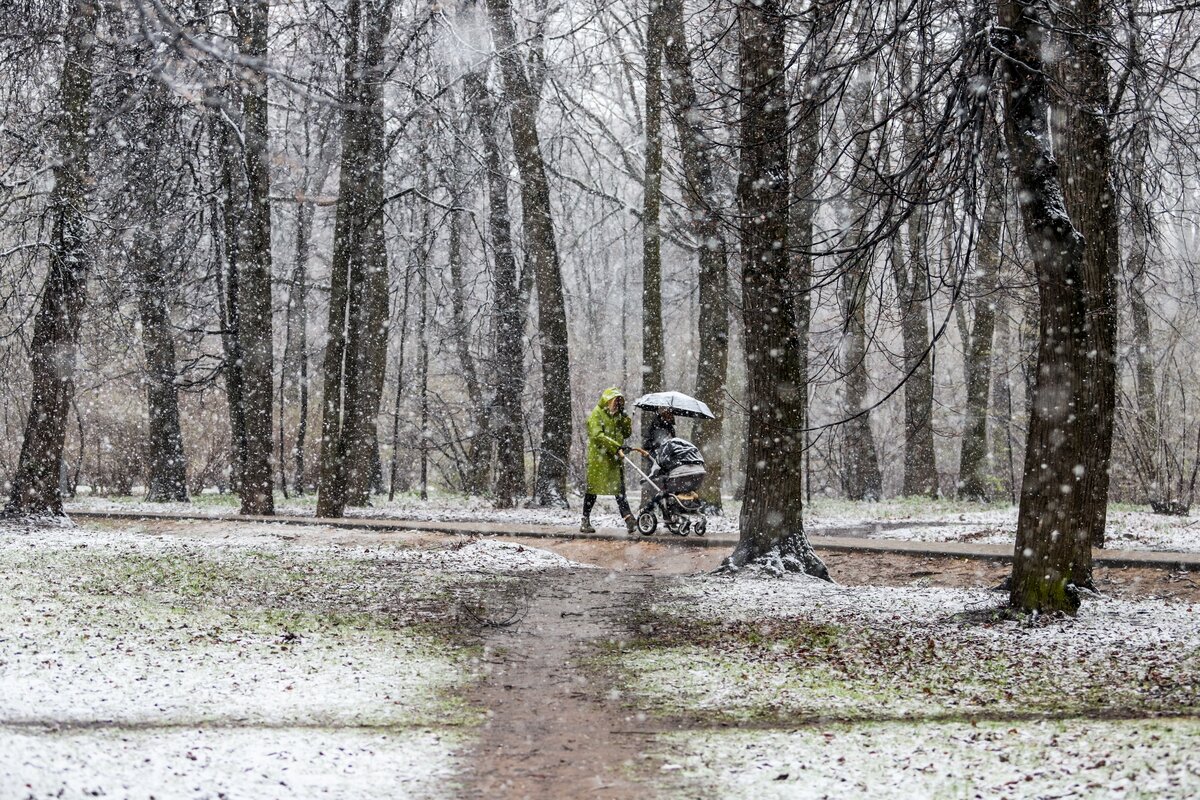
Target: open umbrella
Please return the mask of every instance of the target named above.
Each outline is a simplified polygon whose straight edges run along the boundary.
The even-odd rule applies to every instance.
[[[646,394],[634,401],[634,407],[642,409],[652,409],[669,408],[678,416],[711,419],[715,418],[708,406],[703,402],[683,393],[675,391],[665,391]]]

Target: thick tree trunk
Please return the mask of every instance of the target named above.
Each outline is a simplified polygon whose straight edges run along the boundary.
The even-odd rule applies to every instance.
[[[998,170],[990,170],[986,177],[988,186],[979,241],[977,246],[974,284],[973,319],[964,360],[966,391],[964,428],[960,452],[958,495],[962,499],[987,501],[993,496],[989,479],[988,418],[993,346],[996,323],[995,294],[999,271],[1004,199]]]
[[[494,262],[493,287],[495,329],[494,402],[492,428],[496,443],[497,460],[494,491],[498,508],[510,508],[525,494],[525,471],[523,437],[524,415],[522,400],[525,373],[522,340],[524,321],[517,278],[517,268],[512,241],[507,179],[495,124],[495,111],[488,92],[484,73],[472,72],[465,79],[465,85],[480,133],[483,146],[488,198],[488,228],[491,238]]]
[[[566,506],[572,413],[567,322],[560,264],[551,210],[550,195],[536,122],[537,98],[517,49],[512,10],[509,0],[486,0],[510,110],[511,137],[521,180],[522,213],[527,253],[532,263],[538,303],[538,334],[542,363],[542,393],[543,421],[533,500],[540,506]]]
[[[242,87],[245,189],[238,233],[238,311],[237,332],[242,370],[242,415],[245,434],[240,491],[242,514],[267,515],[274,514],[272,453],[273,357],[270,162],[268,134],[268,87],[265,69],[254,69]],[[265,65],[268,53],[268,0],[242,0],[237,16],[242,56]]]
[[[739,203],[744,264],[742,283],[744,307],[749,416],[747,471],[739,544],[725,562],[727,570],[754,562],[777,572],[794,571],[828,578],[827,570],[810,545],[802,525],[803,391],[788,250],[788,113],[784,42],[786,23],[779,0],[739,3],[741,96]]]
[[[1050,91],[1041,53],[1050,29],[1045,0],[1000,0],[999,17],[1003,32],[996,39],[1005,75],[1006,115],[1005,133],[1014,170],[1025,235],[1033,259],[1041,302],[1036,379],[1026,454],[1010,597],[1015,610],[1075,613],[1079,606],[1078,575],[1091,576],[1091,504],[1081,476],[1098,433],[1086,426],[1077,411],[1090,401],[1087,380],[1091,373],[1086,288],[1083,283],[1084,244],[1066,209],[1059,166],[1052,152],[1048,118]]]
[[[5,513],[12,516],[63,515],[59,478],[69,409],[74,390],[73,381],[88,278],[93,261],[86,220],[90,174],[92,80],[98,10],[93,0],[76,0],[70,4],[63,42],[64,50],[60,84],[61,114],[57,132],[59,159],[54,169],[55,182],[48,201],[51,227],[47,276],[35,320],[31,351],[30,405],[20,455]]]
[[[697,368],[696,395],[709,405],[716,419],[695,424],[693,438],[706,460],[707,478],[701,493],[706,503],[717,509],[721,508],[724,473],[723,433],[727,373],[728,369],[730,294],[727,245],[720,212],[720,203],[711,138],[704,126],[693,78],[693,69],[685,31],[682,0],[661,0],[664,31],[663,65],[684,174],[683,195],[691,217],[694,237],[698,244],[698,305],[699,358]]]
[[[391,1],[352,0],[347,11],[349,33],[345,53],[341,167],[335,224],[330,297],[329,337],[325,357],[320,479],[316,514],[325,517],[341,517],[347,505],[366,506],[376,462],[377,434],[376,421],[381,400],[386,358],[387,260],[383,234],[383,174],[385,150],[381,77],[385,42],[391,21]]]
[[[1107,114],[1109,107],[1109,66],[1104,33],[1108,26],[1108,5],[1101,0],[1081,0],[1059,12],[1065,16],[1069,57],[1062,61],[1065,71],[1064,136],[1058,152],[1063,153],[1064,189],[1067,210],[1083,238],[1082,275],[1087,317],[1084,328],[1088,343],[1089,367],[1084,383],[1087,393],[1079,398],[1075,412],[1081,424],[1091,432],[1091,445],[1084,451],[1083,474],[1079,488],[1086,498],[1085,512],[1091,545],[1104,547],[1116,395],[1117,274],[1119,269],[1119,223],[1115,193],[1112,183],[1112,157]],[[1079,586],[1091,583],[1090,564],[1085,572],[1078,568],[1073,577]]]

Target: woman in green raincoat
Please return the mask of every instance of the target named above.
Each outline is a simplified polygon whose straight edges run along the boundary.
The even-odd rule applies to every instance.
[[[587,484],[584,498],[583,517],[580,530],[585,533],[595,532],[590,521],[590,514],[598,495],[615,495],[617,505],[629,531],[635,530],[635,521],[625,495],[624,472],[621,457],[625,439],[632,435],[632,421],[624,411],[624,397],[619,389],[614,387],[603,390],[597,405],[588,416]]]

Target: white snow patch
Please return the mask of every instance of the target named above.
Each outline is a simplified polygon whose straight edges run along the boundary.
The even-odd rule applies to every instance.
[[[454,776],[452,751],[459,740],[458,735],[432,731],[391,731],[312,729],[198,728],[153,730],[106,729],[51,731],[29,731],[0,726],[0,783],[19,797],[89,798],[94,797],[131,798],[313,798],[354,800],[389,797],[430,798],[448,796],[446,783]]]
[[[681,769],[672,776],[718,797],[741,798],[850,797],[906,798],[919,797],[1096,797],[1189,798],[1200,791],[1200,720],[1097,721],[1083,720],[1024,722],[1017,727],[1008,722],[952,723],[873,723],[851,726],[834,724],[783,732],[739,731],[693,731],[663,736],[664,756]]]

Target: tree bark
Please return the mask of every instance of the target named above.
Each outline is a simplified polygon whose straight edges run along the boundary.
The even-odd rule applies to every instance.
[[[930,339],[927,303],[929,299],[928,268],[926,260],[928,219],[924,211],[919,208],[912,212],[907,224],[907,254],[902,246],[896,262],[893,266],[896,276],[898,298],[901,310],[901,333],[906,378],[904,388],[904,420],[905,442],[902,493],[906,496],[937,497],[939,492],[932,423],[933,405],[933,375],[929,349]]]
[[[385,152],[382,87],[384,45],[391,23],[392,0],[383,0],[376,6],[368,0],[351,0],[347,10],[349,34],[345,51],[341,163],[331,271],[329,338],[325,353],[320,479],[316,514],[323,517],[342,517],[346,505],[366,505],[376,462],[377,422],[386,362],[387,256],[383,236],[383,172]]]
[[[261,66],[246,70],[248,77],[242,84],[243,161],[246,193],[242,201],[238,232],[238,258],[237,333],[241,364],[242,415],[245,435],[240,486],[241,514],[266,515],[274,514],[272,453],[274,437],[272,422],[273,390],[273,351],[270,165],[268,122],[268,87],[265,66],[268,53],[268,0],[241,0],[236,16],[241,56]]]
[[[1083,474],[1079,487],[1086,499],[1084,511],[1091,544],[1095,547],[1104,547],[1116,397],[1117,274],[1119,270],[1119,222],[1112,178],[1112,151],[1109,132],[1109,68],[1105,32],[1110,26],[1107,3],[1102,0],[1080,0],[1059,12],[1065,16],[1069,57],[1064,59],[1066,99],[1062,109],[1064,136],[1059,151],[1063,153],[1065,208],[1083,236],[1082,283],[1087,314],[1084,330],[1088,342],[1089,368],[1083,382],[1089,392],[1080,398],[1075,412],[1083,426],[1091,431],[1091,445],[1084,451]],[[1092,571],[1079,566],[1073,577],[1077,585],[1090,585]]]
[[[698,314],[699,358],[697,368],[696,393],[709,407],[715,418],[709,421],[699,422],[693,428],[694,442],[706,459],[707,479],[700,493],[706,504],[721,509],[724,474],[723,431],[729,347],[730,289],[727,244],[721,217],[712,143],[701,118],[683,15],[683,0],[660,0],[663,19],[663,64],[683,169],[683,194],[691,219],[693,234],[698,244]]]
[[[664,367],[665,361],[662,307],[661,215],[663,155],[662,128],[663,89],[662,84],[662,65],[664,30],[663,0],[649,0],[646,41],[646,71],[644,104],[645,150],[642,227],[642,333],[641,388],[643,393],[662,391],[664,387]],[[641,438],[645,440],[654,421],[654,414],[642,413]],[[648,503],[653,493],[648,484],[641,491],[641,505]],[[645,459],[644,470],[650,472],[649,459]]]
[[[59,482],[68,413],[74,390],[74,375],[88,279],[93,263],[87,217],[90,171],[92,83],[98,11],[93,0],[76,0],[71,3],[63,38],[63,60],[60,83],[61,108],[57,129],[59,160],[54,169],[55,182],[48,201],[51,224],[48,271],[35,320],[31,351],[30,405],[20,455],[5,513],[12,516],[63,515]]]
[[[849,233],[845,246],[848,262],[842,267],[841,286],[844,325],[843,346],[843,372],[845,376],[845,421],[843,435],[846,458],[846,488],[848,498],[856,501],[881,499],[882,480],[874,438],[871,427],[868,395],[869,381],[867,366],[866,300],[873,255],[871,249],[862,245],[871,214],[864,184],[875,171],[868,120],[864,119],[856,137],[855,174],[852,178],[848,208]],[[855,88],[855,102],[869,115],[871,99]]]
[[[491,239],[494,260],[493,289],[496,344],[493,380],[495,386],[492,428],[496,443],[497,461],[494,490],[497,507],[510,508],[525,494],[525,470],[523,441],[524,409],[521,400],[525,374],[522,341],[524,324],[511,231],[511,217],[508,199],[508,187],[498,135],[495,126],[495,110],[486,86],[486,75],[472,71],[464,80],[483,146],[488,198],[488,229]]]
[[[521,179],[522,214],[527,253],[531,260],[538,301],[538,333],[542,363],[543,422],[534,491],[534,502],[540,506],[567,506],[567,483],[571,434],[571,390],[569,364],[568,332],[559,258],[551,210],[550,195],[536,122],[537,96],[516,47],[516,39],[510,0],[486,0],[510,111],[511,138]]]
[[[136,234],[132,257],[139,269],[138,306],[142,329],[142,341],[146,362],[146,386],[148,406],[148,457],[147,500],[154,502],[172,501],[187,502],[186,463],[180,425],[175,344],[170,325],[160,228],[156,220],[148,220],[146,232]]]
[[[1086,451],[1094,445],[1095,432],[1084,426],[1078,412],[1088,401],[1089,354],[1088,313],[1083,271],[1084,244],[1067,211],[1059,167],[1052,151],[1048,121],[1050,90],[1041,53],[1050,28],[1045,0],[1001,0],[998,9],[1002,30],[996,38],[1005,80],[1005,134],[1014,170],[1024,230],[1036,274],[1040,304],[1036,377],[1027,445],[1010,595],[1011,607],[1023,611],[1076,613],[1080,600],[1074,585],[1081,574],[1091,576],[1090,506],[1079,471],[1089,462]]]
[[[471,331],[466,308],[466,293],[463,276],[462,222],[460,212],[451,212],[448,251],[448,264],[451,283],[451,306],[455,349],[462,372],[474,425],[466,450],[467,462],[465,472],[464,491],[471,495],[479,495],[488,490],[491,453],[490,413],[484,395],[475,358],[471,351]],[[462,193],[454,195],[453,206],[461,206],[466,190],[463,186]]]
[[[789,193],[788,174],[788,111],[784,45],[786,22],[779,0],[746,1],[739,4],[741,97],[739,198],[744,265],[742,278],[749,415],[747,474],[738,545],[724,563],[726,570],[757,562],[773,572],[801,572],[827,578],[827,570],[809,543],[802,524],[802,478],[804,387],[800,369],[799,344],[795,323],[794,296],[787,246]]]
[[[987,186],[980,236],[975,255],[973,318],[964,361],[966,392],[964,429],[960,452],[958,495],[962,499],[988,501],[993,495],[989,480],[988,457],[988,434],[989,390],[993,357],[993,341],[996,325],[995,293],[999,274],[1004,199],[999,170],[988,169],[984,175]]]

